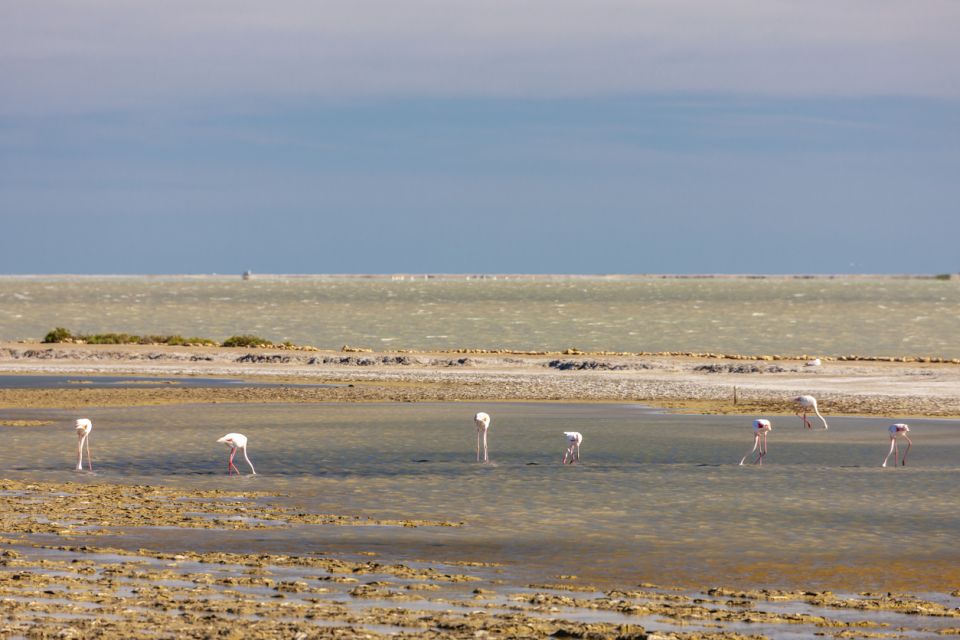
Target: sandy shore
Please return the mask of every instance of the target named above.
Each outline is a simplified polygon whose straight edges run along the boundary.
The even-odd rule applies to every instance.
[[[788,399],[799,394],[816,395],[823,413],[867,416],[960,418],[960,365],[951,363],[855,361],[824,361],[821,366],[807,366],[805,361],[771,357],[744,358],[576,353],[569,354],[294,351],[278,349],[88,345],[59,345],[0,343],[0,374],[80,376],[117,375],[238,378],[269,383],[276,386],[209,387],[171,383],[161,388],[109,388],[86,385],[79,378],[71,388],[0,389],[0,407],[14,408],[113,406],[218,402],[291,402],[568,401],[637,402],[679,411],[772,415],[793,413]]]

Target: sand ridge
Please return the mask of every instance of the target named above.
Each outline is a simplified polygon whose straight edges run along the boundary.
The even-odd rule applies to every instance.
[[[168,385],[164,388],[95,388],[79,382],[68,389],[0,389],[0,407],[53,407],[68,408],[216,402],[370,402],[533,401],[636,402],[675,410],[702,413],[762,413],[772,415],[793,413],[791,398],[802,393],[816,395],[824,412],[847,415],[960,418],[960,366],[947,362],[898,362],[867,360],[824,360],[820,366],[808,366],[805,359],[703,355],[550,354],[437,352],[433,353],[320,351],[304,353],[280,349],[248,349],[205,347],[165,347],[134,345],[32,345],[0,343],[0,374],[93,376],[107,375],[228,377],[273,384],[265,387],[238,386],[229,388]]]

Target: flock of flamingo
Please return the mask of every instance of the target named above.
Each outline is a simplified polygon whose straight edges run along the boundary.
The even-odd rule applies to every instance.
[[[766,419],[757,419],[753,421],[754,441],[754,447],[744,455],[739,464],[743,466],[748,456],[755,455],[753,464],[761,464],[767,452],[767,433],[773,429],[770,421]],[[890,449],[881,466],[886,467],[890,456],[894,454],[894,465],[898,465],[899,449],[897,439],[902,436],[907,441],[907,448],[901,459],[901,464],[905,466],[907,454],[912,446],[912,442],[907,434],[910,430],[908,425],[903,423],[895,423],[888,428],[891,442]],[[816,399],[808,394],[794,397],[793,401],[797,408],[797,415],[801,417],[805,426],[809,429],[813,427],[806,415],[812,411],[819,417],[825,430],[829,428],[825,419],[819,412]]]
[[[894,455],[894,465],[906,465],[906,457],[913,443],[907,434],[910,430],[908,424],[896,423],[887,428],[891,439],[890,449],[881,466],[886,467],[890,456]],[[770,420],[761,418],[753,421],[754,447],[744,455],[739,464],[743,465],[748,457],[754,455],[753,464],[761,465],[767,453],[767,434],[773,429]],[[257,474],[247,454],[248,437],[239,433],[230,433],[216,440],[230,448],[228,463],[228,475],[235,473],[240,476],[240,471],[233,462],[238,450],[242,451],[245,460],[253,476]],[[91,419],[76,419],[75,427],[78,438],[77,461],[77,471],[83,471],[83,454],[86,449],[88,469],[92,472],[92,461],[90,453],[90,434],[93,427]],[[491,416],[484,412],[478,412],[474,418],[477,437],[476,462],[489,462],[487,434],[491,423]],[[829,428],[825,419],[819,412],[816,399],[808,394],[793,398],[799,415],[807,429],[812,429],[812,425],[806,416],[812,411],[821,421],[825,430]],[[567,445],[561,464],[574,464],[580,461],[580,446],[584,438],[580,432],[563,432]],[[898,443],[900,436],[907,441],[907,448],[900,459]]]

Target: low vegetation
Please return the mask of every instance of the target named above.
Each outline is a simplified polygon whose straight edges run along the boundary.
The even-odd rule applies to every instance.
[[[268,348],[315,351],[315,347],[296,345],[289,341],[278,343],[253,335],[234,335],[221,342],[207,338],[197,337],[184,337],[180,335],[139,335],[124,333],[76,334],[63,327],[57,327],[47,333],[41,342],[46,343],[102,344],[119,345],[127,344],[146,345],[200,346],[252,348]]]
[[[142,336],[124,333],[84,334],[73,334],[69,329],[58,327],[46,334],[42,343],[111,344],[170,345],[187,346],[219,346],[218,342],[207,338],[193,337],[185,337],[178,335],[161,336],[157,335],[148,335]]]
[[[225,347],[268,347],[273,346],[273,343],[268,340],[252,335],[240,335],[227,338],[221,345]]]

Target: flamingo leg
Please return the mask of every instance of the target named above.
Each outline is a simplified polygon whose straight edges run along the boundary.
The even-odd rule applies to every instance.
[[[579,464],[580,458],[580,446],[578,443],[576,446],[576,460]]]
[[[888,453],[883,462],[882,467],[886,467],[889,457],[895,453],[896,449],[896,438],[891,436],[891,444],[890,449]],[[895,458],[895,466],[896,464],[896,456]]]
[[[83,447],[85,436],[78,436],[78,445],[77,470],[82,472],[82,463]]]
[[[89,433],[84,437],[85,443],[89,470],[92,471],[92,457],[90,452],[89,441],[90,441],[89,437]]]
[[[241,474],[234,464],[233,460],[237,449],[235,447],[231,449],[230,456],[228,462],[228,475],[231,475],[232,471],[235,470],[239,476]]]
[[[904,453],[902,457],[901,462],[902,466],[905,466],[906,462],[906,458],[909,451],[912,445],[912,441],[904,433],[904,437],[908,444],[907,448]]]
[[[762,465],[762,461],[767,452],[767,435],[765,431],[762,435],[762,440],[760,448],[760,452],[758,456],[758,464]]]
[[[477,440],[476,459],[477,463],[481,461],[481,433],[480,429],[477,429]]]
[[[757,449],[759,445],[760,438],[759,434],[755,434],[755,441],[753,449],[752,449],[745,454],[740,463],[740,466],[743,466],[745,461],[747,457],[754,453]]]
[[[483,462],[489,462],[488,456],[487,433],[485,429],[482,434],[483,448]]]

